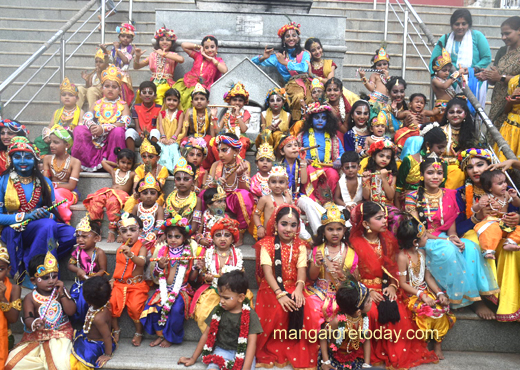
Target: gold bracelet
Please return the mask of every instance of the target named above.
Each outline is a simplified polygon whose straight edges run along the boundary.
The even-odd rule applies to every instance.
[[[11,308],[11,303],[7,302],[0,302],[0,310],[4,312],[8,312]]]
[[[276,294],[276,298],[277,300],[282,297],[287,295],[288,293],[285,291],[282,292],[277,295]]]
[[[393,284],[389,284],[389,286],[394,287],[397,293],[398,289],[397,285]]]
[[[363,83],[366,84],[368,83],[368,81],[366,77],[363,77],[362,80]]]
[[[298,285],[298,283],[302,283],[304,287],[305,285],[305,281],[303,280],[297,280],[295,285]]]
[[[22,309],[22,302],[21,298],[19,298],[11,303],[11,307],[18,311],[21,311]]]

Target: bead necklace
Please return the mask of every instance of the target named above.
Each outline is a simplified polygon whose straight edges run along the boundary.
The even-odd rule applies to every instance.
[[[168,108],[165,113],[167,117],[169,122],[173,122],[172,121],[177,114],[178,110],[179,109],[176,109],[173,111],[171,116],[168,114],[169,110]]]
[[[124,186],[128,182],[130,175],[130,171],[127,171],[125,176],[123,177],[121,177],[119,176],[120,170],[119,168],[115,170],[115,182],[117,185]]]
[[[229,166],[225,165],[224,164],[223,171],[223,176],[226,181],[223,185],[225,190],[234,190],[237,188],[238,184],[238,175],[237,177],[235,173],[233,184],[228,184],[227,179],[228,181],[228,177],[232,175],[235,171],[238,166],[238,162],[234,161],[236,162],[234,164]]]
[[[492,194],[489,194],[489,197],[497,202],[501,207],[501,208],[505,207],[508,203],[508,200],[504,199],[505,200],[500,200],[499,198]],[[491,203],[490,204],[491,208],[494,210],[496,210],[492,208]]]
[[[316,62],[317,61],[312,61],[312,65],[313,69],[317,70],[322,68],[324,64],[324,60],[320,59],[320,60]]]
[[[326,243],[325,250],[325,256],[329,261],[334,262],[339,262],[341,259],[344,253],[345,249],[345,244],[343,243],[341,243],[339,252],[333,257],[331,259],[330,254],[329,247]]]
[[[53,175],[61,181],[64,181],[67,176],[67,171],[69,167],[71,159],[71,156],[67,154],[67,158],[63,162],[61,166],[58,166],[57,161],[56,155],[54,154],[52,158],[51,169]]]
[[[375,141],[376,142],[385,140],[385,138],[383,137],[378,137],[374,135],[371,135],[371,139]]]
[[[96,315],[100,312],[105,308],[107,307],[108,303],[108,301],[106,304],[98,309],[94,309],[91,305],[89,308],[85,317],[85,321],[83,326],[83,330],[84,334],[88,334],[90,332],[92,324]]]
[[[69,110],[63,109],[63,111],[61,117],[61,121],[64,122],[71,121],[74,117],[77,107],[75,107]]]
[[[142,202],[138,204],[138,217],[142,220],[143,224],[143,231],[146,235],[147,234],[152,231],[155,221],[155,215],[157,211],[159,206],[157,202],[155,202],[153,206],[147,209],[145,209]]]
[[[157,54],[158,58],[156,58],[156,71],[155,75],[154,82],[159,82],[163,79],[164,73],[165,57],[163,56],[159,56],[159,54]]]
[[[408,267],[408,271],[410,278],[410,282],[413,287],[417,288],[423,285],[424,283],[425,268],[425,264],[422,260],[422,253],[418,252],[418,259],[417,263],[414,263],[410,255],[406,251],[409,261]]]
[[[276,208],[277,204],[274,197],[272,193],[270,195],[273,203],[275,206]],[[283,204],[287,203],[285,198],[284,194],[282,194]]]
[[[356,126],[355,125],[352,129],[356,135],[361,136],[366,136],[367,132],[368,132],[368,128],[366,126],[362,128],[360,128]]]
[[[441,221],[441,226],[444,225],[443,204],[443,193],[442,189],[438,189],[440,190],[435,194],[430,194],[425,191],[424,194],[424,199],[426,206],[428,215],[427,218],[430,223],[433,222],[432,217],[430,205],[430,200],[433,201],[438,199],[438,209],[440,213]],[[433,203],[432,201],[432,205],[433,207]]]

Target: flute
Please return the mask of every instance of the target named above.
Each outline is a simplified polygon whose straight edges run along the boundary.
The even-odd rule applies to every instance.
[[[233,108],[237,106],[225,105],[220,105],[217,104],[213,105],[208,105],[208,108]]]
[[[129,242],[130,244],[131,238],[128,238],[126,242],[125,242],[123,246],[128,246]],[[120,254],[123,253],[123,250],[120,250],[119,252]]]
[[[320,147],[320,145],[314,145],[316,146],[312,146],[298,149],[301,151],[305,151],[315,149]]]
[[[367,68],[360,68],[357,70],[358,72],[361,71],[367,72],[380,73],[384,73],[384,71],[383,70]]]
[[[202,256],[200,257],[165,257],[151,258],[150,261],[155,262],[159,261],[162,258],[166,258],[166,260],[171,261],[189,261],[193,260],[204,259],[204,257]]]
[[[23,227],[27,225],[33,219],[28,219],[20,223],[17,223],[10,225],[11,228],[16,229],[20,229],[20,231],[23,231]],[[46,210],[50,212],[51,211],[67,201],[67,199],[63,199],[63,200],[47,208],[44,207]]]

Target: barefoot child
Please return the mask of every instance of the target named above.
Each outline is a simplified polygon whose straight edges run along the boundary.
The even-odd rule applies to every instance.
[[[85,81],[85,86],[78,86],[78,102],[77,104],[80,109],[83,109],[83,106],[86,100],[89,108],[93,106],[95,102],[103,97],[102,86],[102,80],[101,75],[104,70],[108,68],[109,64],[107,55],[102,49],[98,49],[95,55],[95,70],[89,74],[85,71],[82,71],[81,76]]]
[[[113,290],[110,300],[110,304],[112,312],[112,324],[114,340],[118,343],[120,334],[119,318],[126,306],[129,317],[134,323],[136,332],[133,337],[132,342],[133,346],[140,347],[144,331],[143,326],[139,320],[148,296],[149,287],[144,280],[144,270],[147,251],[145,246],[138,239],[143,227],[141,220],[132,214],[123,213],[119,226],[119,233],[126,242],[119,247],[116,253],[116,263],[115,270],[113,274]]]
[[[370,123],[369,128],[371,135],[367,137],[365,145],[365,150],[368,150],[373,143],[384,140],[392,140],[387,136],[385,135],[387,127],[386,122],[379,117],[383,118],[380,114],[376,117],[372,118]]]
[[[158,181],[148,172],[146,176],[137,183],[135,191],[139,196],[139,202],[133,209],[131,213],[141,219],[143,227],[140,238],[150,253],[153,253],[153,248],[158,236],[162,235],[161,228],[164,218],[164,208],[156,202],[161,194],[161,187]]]
[[[258,171],[251,179],[251,183],[250,190],[254,196],[259,198],[270,193],[268,182],[269,173],[273,167],[273,163],[276,159],[274,154],[273,147],[267,143],[263,143],[258,149],[256,156],[256,163]]]
[[[520,207],[520,199],[515,189],[508,189],[508,186],[505,174],[499,170],[486,170],[481,174],[480,181],[482,188],[486,193],[472,208],[472,210],[480,221],[474,228],[478,236],[480,245],[484,258],[491,259],[495,259],[495,253],[502,240],[505,239],[503,249],[507,251],[520,251],[520,227],[508,227],[501,218],[508,213],[508,207],[510,202],[515,207]]]
[[[165,95],[163,105],[157,120],[157,127],[160,133],[160,137],[159,144],[161,148],[161,155],[159,163],[167,168],[170,173],[173,173],[176,164],[181,155],[180,153],[178,137],[183,126],[183,111],[179,109],[180,99],[180,95],[178,91],[172,88],[165,92]]]
[[[260,133],[255,141],[256,148],[260,147],[262,142],[268,142],[272,147],[276,146],[282,136],[288,134],[292,117],[288,111],[287,102],[287,94],[285,88],[273,88],[267,92],[264,110],[261,115],[261,135]]]
[[[46,255],[42,254],[36,255],[30,261],[28,271],[32,283],[36,285],[36,289],[25,296],[23,304],[23,313],[24,333],[20,343],[10,353],[6,363],[6,368],[15,370],[28,369],[49,369],[66,370],[70,369],[69,359],[72,348],[73,329],[68,318],[75,312],[76,306],[70,295],[64,286],[62,281],[58,280],[58,262],[50,251]]]
[[[103,208],[106,208],[109,224],[109,228],[107,242],[112,243],[116,241],[117,233],[117,224],[120,218],[120,213],[129,196],[133,191],[134,178],[135,174],[132,170],[135,159],[135,153],[127,149],[122,149],[118,147],[114,151],[117,156],[117,164],[106,160],[102,160],[103,169],[111,175],[112,179],[112,188],[107,187],[99,189],[96,193],[88,195],[83,203],[87,210],[87,212],[92,220],[103,220]]]
[[[371,61],[373,64],[371,68],[378,71],[371,74],[370,78],[367,80],[365,71],[361,69],[358,70],[359,74],[364,85],[370,92],[370,101],[371,105],[375,104],[380,105],[385,105],[389,103],[389,92],[386,85],[389,78],[390,57],[386,52],[385,48],[381,47],[372,58]]]
[[[8,275],[10,268],[10,260],[7,248],[2,244],[0,244],[0,328],[0,364],[5,364],[8,356],[8,352],[14,343],[14,337],[10,334],[9,324],[13,324],[17,321],[22,309],[21,292],[21,287],[18,285],[13,285],[10,281]]]
[[[79,123],[84,114],[83,110],[77,105],[78,99],[78,88],[66,77],[60,85],[60,100],[63,105],[61,108],[55,111],[52,119],[49,125],[42,130],[42,135],[35,139],[34,143],[40,150],[40,152],[43,156],[49,154],[50,134],[52,130],[64,128],[72,133],[74,129]]]
[[[434,351],[440,360],[444,359],[441,347],[441,342],[447,333],[453,326],[456,320],[456,316],[450,313],[449,300],[445,293],[438,286],[430,271],[426,266],[426,258],[424,248],[428,240],[426,227],[411,215],[401,221],[397,232],[397,236],[401,250],[397,257],[399,281],[400,287],[409,295],[408,307],[413,314],[419,330],[423,331],[425,340],[432,340]]]
[[[203,214],[202,231],[193,238],[198,243],[208,248],[213,246],[211,234],[211,230],[214,225],[225,216],[226,204],[226,194],[222,187],[219,185],[216,187],[210,187],[204,191],[204,201],[206,208]]]
[[[68,264],[68,270],[76,274],[75,281],[71,288],[71,295],[76,304],[76,313],[70,317],[71,322],[75,324],[84,322],[88,309],[88,304],[85,300],[83,294],[83,286],[85,281],[95,276],[105,276],[107,267],[107,258],[104,251],[95,245],[101,241],[100,232],[100,224],[95,221],[91,221],[88,216],[84,216],[76,227],[76,234],[77,248],[73,251]]]
[[[363,200],[362,191],[362,178],[358,176],[359,166],[359,157],[357,153],[353,151],[346,151],[341,158],[342,167],[341,168],[342,172],[334,197],[334,201],[338,206],[347,208],[349,211]]]
[[[373,143],[368,151],[370,157],[366,169],[362,174],[363,178],[363,200],[371,201],[392,207],[395,194],[396,182],[396,175],[397,169],[395,161],[395,147],[391,141],[387,140]]]
[[[326,370],[335,369],[339,370],[352,369],[371,368],[371,340],[365,338],[365,333],[370,330],[369,325],[369,319],[367,315],[371,308],[373,302],[368,289],[365,285],[359,282],[350,275],[337,291],[335,301],[338,307],[338,314],[332,321],[325,326],[325,330],[335,333],[337,331],[345,330],[345,335],[338,338],[334,335],[326,339],[320,339],[320,343],[321,353],[318,359],[321,363],[321,369]]]
[[[244,272],[235,270],[224,274],[218,280],[218,288],[220,299],[220,304],[214,308],[205,320],[206,327],[191,358],[181,357],[178,364],[183,364],[187,367],[193,365],[202,353],[203,363],[212,369],[216,366],[229,368],[246,369],[255,369],[256,340],[258,335],[263,332],[258,316],[251,306],[251,302],[246,296],[248,289],[248,282]]]
[[[162,228],[166,235],[166,243],[153,256],[158,259],[152,272],[153,276],[159,280],[159,287],[149,299],[141,316],[141,322],[148,334],[157,334],[157,339],[150,343],[150,347],[159,346],[163,348],[169,347],[173,344],[181,344],[184,336],[184,325],[185,311],[189,306],[191,298],[188,294],[188,283],[197,281],[199,271],[191,258],[193,254],[190,244],[191,227],[187,219],[178,215],[174,218],[167,219]]]
[[[109,306],[109,301],[112,290],[111,286],[107,277],[103,276],[96,276],[85,281],[83,288],[83,293],[84,299],[89,306],[83,327],[83,330],[76,334],[73,344],[73,351],[70,356],[71,366],[71,370],[80,370],[103,367],[111,358],[116,348],[116,343],[112,337],[111,312]]]
[[[432,88],[436,98],[434,106],[440,110],[439,114],[436,115],[431,118],[432,121],[440,122],[444,113],[448,102],[455,97],[456,93],[455,89],[452,86],[456,81],[460,74],[460,71],[450,75],[452,63],[450,54],[443,48],[442,53],[433,63],[432,67],[434,74],[431,83]]]
[[[54,129],[50,135],[50,151],[53,156],[46,156],[43,161],[45,176],[50,178],[53,184],[56,202],[66,199],[65,203],[58,206],[59,213],[64,222],[70,223],[72,213],[69,206],[76,204],[78,200],[78,196],[76,189],[80,174],[81,168],[81,162],[69,154],[69,150],[73,143],[73,138],[71,133],[64,129]]]

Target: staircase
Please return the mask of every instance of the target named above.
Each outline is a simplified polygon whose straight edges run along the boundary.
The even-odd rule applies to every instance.
[[[0,81],[5,79],[81,8],[87,3],[83,0],[26,0],[21,6],[9,0],[0,0]],[[499,363],[503,369],[517,369],[520,349],[518,335],[520,324],[481,321],[470,309],[456,312],[457,322],[443,343],[447,359],[438,365],[423,366],[418,369],[447,370],[481,369],[495,367]],[[342,79],[347,88],[355,92],[366,91],[355,74],[358,67],[370,67],[370,59],[383,38],[384,16],[384,4],[379,4],[374,12],[371,3],[363,2],[314,1],[310,14],[345,16],[348,24],[344,35],[347,50],[342,67]],[[104,366],[108,369],[181,369],[176,363],[181,356],[190,356],[201,334],[193,320],[185,322],[185,343],[167,349],[147,347],[151,338],[146,338],[138,350],[129,343],[134,331],[132,322],[125,313],[121,319],[122,339],[113,359]],[[155,9],[196,9],[195,1],[155,0],[134,0],[133,16],[137,30],[134,45],[150,52],[155,27]],[[30,139],[34,139],[48,123],[55,109],[59,108],[59,73],[18,119],[31,129]],[[472,8],[474,28],[483,32],[487,37],[494,55],[503,44],[500,38],[500,25],[512,12],[496,9]],[[76,84],[82,84],[81,71],[93,69],[95,51],[100,41],[100,34],[96,31],[67,65],[66,75]],[[419,91],[429,96],[430,76],[412,46],[408,44],[407,69],[408,95]],[[429,7],[416,5],[415,8],[436,38],[449,31],[449,17],[455,8],[447,7]],[[13,117],[60,63],[58,55],[29,86],[2,111],[2,117]],[[388,51],[391,56],[391,74],[400,75],[401,66],[402,30],[394,15],[389,13]],[[82,174],[78,189],[82,199],[104,186],[111,186],[108,174]],[[246,235],[245,244],[242,248],[251,289],[256,293],[255,260],[252,236]],[[126,0],[119,6],[117,15],[107,18],[106,43],[117,40],[116,26],[127,19],[128,2]],[[54,45],[1,96],[3,104],[41,64],[58,46]],[[74,50],[88,33],[98,25],[95,16],[66,47],[68,52]],[[108,254],[108,271],[114,270],[116,245],[103,242],[98,245]],[[147,68],[131,72],[135,86],[150,77]],[[75,278],[66,268],[66,261],[61,261],[61,277],[69,287]],[[73,207],[73,226],[86,212],[81,202]],[[173,189],[173,181],[170,177],[164,190],[168,193]],[[19,335],[24,328],[18,323],[11,329]],[[254,153],[249,152],[246,159],[254,165]],[[428,61],[427,49],[420,46],[419,50]],[[200,360],[192,369],[206,369]],[[107,220],[103,225],[103,236],[107,234]],[[68,36],[79,27],[80,22],[69,31]],[[226,61],[226,49],[221,47],[221,53]],[[290,15],[291,20],[297,20],[298,15]],[[303,31],[304,40],[310,36]],[[81,20],[88,19],[89,12]]]

